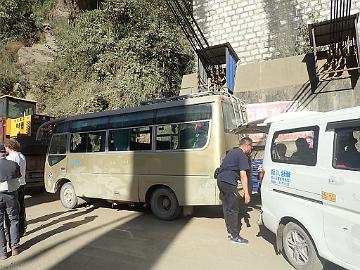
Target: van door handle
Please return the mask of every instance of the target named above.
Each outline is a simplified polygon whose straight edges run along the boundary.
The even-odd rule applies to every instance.
[[[345,183],[344,182],[343,178],[331,176],[329,178],[329,184],[337,185],[341,185]]]

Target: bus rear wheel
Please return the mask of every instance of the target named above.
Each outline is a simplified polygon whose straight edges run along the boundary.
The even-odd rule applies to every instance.
[[[76,195],[75,190],[73,186],[70,182],[66,182],[61,188],[60,193],[60,198],[62,205],[66,208],[71,209],[75,208],[78,204],[78,199]]]
[[[180,207],[177,200],[176,196],[170,189],[161,187],[157,189],[152,193],[150,201],[150,206],[153,213],[156,217],[162,220],[173,220],[177,218],[179,216],[180,212]]]

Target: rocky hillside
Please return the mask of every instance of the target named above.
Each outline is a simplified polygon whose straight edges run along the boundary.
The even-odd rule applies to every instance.
[[[26,9],[28,21],[23,18],[23,25],[30,25],[28,33],[14,33],[0,27],[0,36],[6,36],[0,44],[0,87],[2,94],[8,94],[38,100],[38,111],[47,115],[61,116],[137,105],[144,100],[177,94],[182,75],[192,69],[192,52],[163,0],[157,0],[154,6],[154,0],[139,1],[135,0],[110,1],[60,0],[34,0],[33,6],[17,6],[21,14],[21,8]],[[8,10],[21,1],[0,1],[6,3]],[[12,21],[10,11],[8,17],[0,15],[0,22]]]

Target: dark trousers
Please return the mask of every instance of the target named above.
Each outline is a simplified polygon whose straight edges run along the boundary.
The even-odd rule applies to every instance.
[[[242,203],[242,199],[237,189],[237,186],[232,185],[225,182],[217,181],[217,184],[220,191],[220,198],[222,201],[223,210],[224,218],[228,234],[235,238],[239,236],[240,230],[240,218],[239,214],[240,210],[240,207]]]
[[[24,234],[26,229],[26,221],[25,202],[25,198],[24,200],[25,194],[25,185],[21,185],[18,189],[17,191],[18,193],[19,213],[19,234],[21,238]],[[9,217],[5,214],[5,223],[7,228],[11,227],[10,226],[10,221]]]
[[[7,215],[9,219],[9,233],[11,240],[11,248],[17,248],[19,245],[19,205],[17,195],[18,197],[17,191],[12,192],[0,192],[0,253],[6,253],[7,248],[6,247],[6,240],[5,236],[4,225],[5,215]]]

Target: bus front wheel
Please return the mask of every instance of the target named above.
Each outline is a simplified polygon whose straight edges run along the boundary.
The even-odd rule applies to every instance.
[[[60,198],[62,205],[66,208],[71,209],[75,208],[78,204],[78,199],[76,195],[75,190],[73,186],[70,182],[66,182],[61,188],[60,193]]]
[[[176,196],[170,189],[161,187],[157,189],[152,193],[150,201],[150,206],[153,213],[156,217],[162,220],[173,220],[177,218],[179,216],[180,212],[180,207],[177,200]]]

